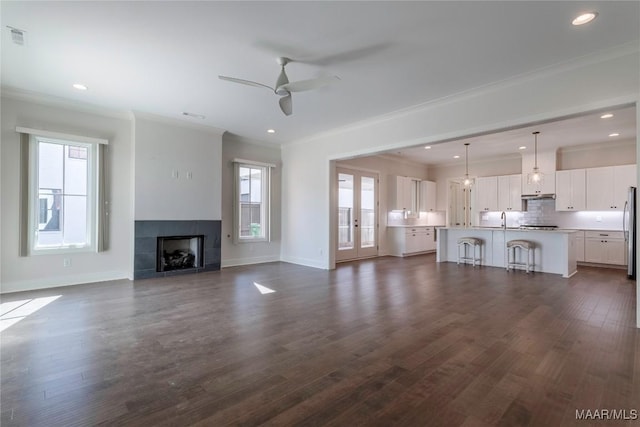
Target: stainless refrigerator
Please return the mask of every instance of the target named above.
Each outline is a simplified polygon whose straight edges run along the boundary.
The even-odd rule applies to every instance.
[[[623,227],[625,242],[627,249],[628,271],[627,271],[629,279],[636,279],[636,222],[635,218],[636,214],[636,187],[629,187],[627,200],[625,203],[623,214]]]

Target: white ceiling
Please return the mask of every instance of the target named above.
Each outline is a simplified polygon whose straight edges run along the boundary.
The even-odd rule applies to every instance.
[[[538,131],[538,152],[553,151],[563,148],[588,146],[595,144],[610,144],[614,146],[625,141],[634,145],[636,140],[636,106],[622,108],[606,110],[569,118],[514,129],[435,144],[425,144],[415,147],[392,151],[390,154],[415,162],[429,165],[464,164],[465,158],[465,143],[469,143],[469,162],[482,160],[495,159],[534,152],[534,137],[532,132]],[[609,118],[601,118],[606,112],[614,115]],[[610,137],[614,132],[620,135]],[[426,145],[432,148],[425,149]],[[455,159],[456,155],[461,157]]]
[[[607,1],[425,2],[60,2],[1,1],[2,45],[1,83],[4,88],[23,90],[124,111],[134,110],[203,123],[247,137],[280,143],[299,139],[559,63],[626,44],[638,44],[640,29],[640,3]],[[336,74],[342,80],[320,90],[294,94],[294,115],[285,118],[277,106],[277,97],[268,91],[218,80],[219,74],[273,84],[279,71],[275,58],[284,55],[300,61],[286,67],[291,81]],[[588,26],[573,27],[570,20],[584,10],[597,10],[600,16]],[[27,46],[12,45],[7,25],[27,31]],[[183,110],[207,116],[204,120],[182,117]],[[75,91],[70,86],[78,81],[90,87],[86,92]],[[276,128],[276,135],[265,134],[268,128]]]

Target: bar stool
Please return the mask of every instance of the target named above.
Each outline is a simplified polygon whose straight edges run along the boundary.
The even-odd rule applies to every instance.
[[[526,240],[511,240],[506,243],[507,253],[507,264],[506,268],[508,272],[510,268],[525,267],[527,274],[529,270],[534,271],[534,250],[535,246],[533,242]],[[520,253],[526,250],[526,262],[517,262],[516,253],[516,248],[520,248]]]
[[[457,260],[457,264],[460,264],[460,261],[466,262],[467,261],[471,261],[473,266],[475,267],[477,261],[479,266],[481,263],[481,247],[483,242],[482,239],[471,237],[462,237],[464,238],[459,238],[457,243],[458,247]],[[473,247],[473,256],[468,256],[468,248],[469,250]],[[476,247],[478,250],[478,254],[476,254]],[[461,254],[461,248],[462,250],[462,257]]]

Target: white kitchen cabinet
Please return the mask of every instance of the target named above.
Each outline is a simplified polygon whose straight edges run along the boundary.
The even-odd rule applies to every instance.
[[[576,254],[575,252],[576,261],[581,262],[585,262],[585,231],[580,230],[575,233],[575,246]]]
[[[412,196],[411,192],[412,186],[412,178],[401,176],[389,176],[389,195],[388,199],[389,203],[389,210],[405,210],[410,211],[412,204]]]
[[[480,177],[476,179],[475,192],[476,212],[493,211],[498,211],[498,181],[496,176],[490,177]]]
[[[624,165],[617,166],[594,168],[586,169],[586,209],[594,211],[606,211],[613,210],[622,211],[626,200],[628,187],[636,185],[636,165]]]
[[[435,233],[434,227],[420,226],[415,227],[390,227],[387,229],[389,234],[390,254],[396,256],[404,256],[432,251],[436,250]]]
[[[622,231],[585,231],[584,249],[585,253],[584,261],[594,263],[620,265],[626,265],[626,256],[624,236]]]
[[[586,174],[585,169],[577,169],[573,170],[556,171],[556,211],[581,211],[586,209]]]
[[[421,181],[420,184],[420,212],[431,212],[436,211],[436,183],[431,181]]]
[[[521,211],[522,209],[521,189],[522,183],[522,174],[518,174],[514,175],[497,176],[498,194],[498,211]]]
[[[555,174],[556,170],[556,156],[555,152],[538,152],[538,166],[540,171],[543,175],[543,181],[539,184],[528,184],[528,176],[533,170],[535,163],[535,156],[531,154],[529,155],[523,155],[522,170],[522,195],[549,194],[555,194],[556,190]]]

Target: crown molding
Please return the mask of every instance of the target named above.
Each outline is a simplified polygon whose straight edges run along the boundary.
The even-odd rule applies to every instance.
[[[272,142],[264,140],[260,140],[247,137],[227,131],[223,134],[223,142],[250,144],[251,145],[277,150],[281,150],[281,146],[280,142]]]
[[[201,131],[213,134],[222,138],[222,136],[226,131],[226,130],[212,126],[200,123],[195,123],[185,120],[169,117],[159,115],[135,110],[134,109],[131,113],[134,124],[136,120],[141,119],[158,123],[175,126]]]
[[[30,91],[26,91],[8,86],[2,86],[0,89],[0,97],[20,101],[34,103],[47,106],[62,108],[78,112],[98,115],[125,120],[131,120],[131,113],[127,111],[107,108],[95,105],[44,94]]]

